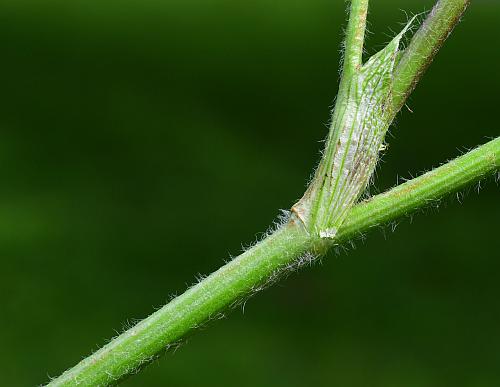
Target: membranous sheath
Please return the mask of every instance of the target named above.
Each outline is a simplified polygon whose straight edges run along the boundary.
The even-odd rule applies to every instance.
[[[301,220],[309,232],[324,238],[334,238],[346,215],[365,189],[374,171],[380,150],[383,146],[385,135],[393,117],[392,106],[392,79],[400,41],[408,26],[382,50],[373,56],[351,75],[343,94],[339,95],[333,114],[330,134],[326,143],[325,154],[305,195],[291,210]]]

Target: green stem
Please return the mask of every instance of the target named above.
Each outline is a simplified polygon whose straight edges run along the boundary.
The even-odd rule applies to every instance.
[[[350,10],[350,15],[348,25],[346,31],[344,59],[342,80],[349,80],[354,73],[358,70],[362,64],[362,59],[363,51],[369,0],[352,0]],[[341,90],[343,81],[341,83]]]
[[[426,206],[433,202],[462,189],[467,186],[476,182],[487,176],[500,170],[500,137],[487,143],[446,164],[398,186],[385,193],[376,196],[371,199],[359,204],[351,210],[338,235],[337,242],[351,239],[357,234],[367,232],[370,228],[390,222]]]
[[[496,139],[446,165],[359,205],[350,210],[346,220],[333,241],[310,233],[296,214],[300,214],[299,210],[291,215],[291,220],[267,238],[224,266],[166,305],[51,382],[51,386],[96,385],[107,385],[115,383],[140,369],[184,338],[187,334],[208,321],[217,317],[231,306],[240,302],[284,274],[317,256],[324,254],[329,246],[350,238],[376,225],[391,221],[480,179],[499,169],[500,140]],[[398,92],[394,99],[396,105],[400,106],[424,69],[444,40],[444,31],[449,32],[463,10],[459,5],[468,1],[446,0],[439,2],[437,8],[417,35],[415,44],[411,44],[401,61],[394,79]],[[347,87],[350,76],[357,72],[361,64],[368,0],[352,0],[351,15],[347,32],[344,70],[340,93]],[[438,17],[444,17],[444,22],[437,21]]]
[[[432,62],[435,56],[461,18],[471,0],[439,0],[433,8],[424,22],[412,39],[409,45],[404,52],[395,70],[393,88],[393,109],[396,114],[399,111],[427,68]]]
[[[189,332],[209,320],[219,318],[220,314],[232,304],[237,302],[260,288],[267,279],[281,268],[314,247],[306,234],[291,221],[272,235],[227,264],[145,319],[132,328],[122,334],[55,380],[49,385],[58,386],[65,385],[69,386],[76,385],[80,382],[89,386],[107,385],[119,380],[148,363],[176,344]]]
[[[270,236],[227,264],[156,312],[121,335],[50,383],[51,386],[69,386],[81,383],[85,385],[108,385],[127,376],[160,355],[200,325],[212,319],[218,318],[223,311],[261,289],[270,281],[310,260],[312,256],[324,254],[326,245],[332,245],[351,238],[374,227],[397,219],[478,181],[500,169],[500,137],[482,146],[436,169],[358,205],[351,210],[335,241],[331,242],[311,237],[300,224],[293,219]]]

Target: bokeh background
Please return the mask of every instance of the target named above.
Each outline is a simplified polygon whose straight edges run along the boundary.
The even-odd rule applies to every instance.
[[[339,46],[346,16],[343,0],[257,0],[245,3],[226,0],[58,0],[3,0],[0,5],[0,290],[0,385],[31,386],[45,382],[100,346],[135,319],[143,318],[194,281],[197,273],[210,273],[264,231],[282,208],[288,208],[300,197],[318,156],[338,82]],[[393,234],[391,228],[374,231],[356,249],[324,259],[322,264],[293,276],[250,301],[226,319],[191,337],[188,344],[125,382],[124,386],[235,386],[500,386],[500,318],[499,187],[491,180],[469,190],[464,198],[448,200],[398,225]],[[418,87],[408,105],[391,131],[390,147],[381,164],[372,192],[380,192],[498,135],[498,92],[500,84],[498,38],[500,2],[476,0]],[[367,51],[375,53],[411,14],[431,9],[432,1],[373,1]]]

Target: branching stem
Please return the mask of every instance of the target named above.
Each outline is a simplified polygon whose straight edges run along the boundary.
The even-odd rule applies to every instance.
[[[347,240],[376,226],[398,219],[445,197],[500,170],[500,137],[456,159],[417,178],[359,204],[351,210],[335,241],[311,238],[303,228],[292,221],[285,225],[272,235],[230,262],[153,314],[106,345],[52,382],[52,386],[76,385],[78,381],[84,381],[84,385],[107,385],[125,376],[158,356],[200,325],[211,319],[218,318],[224,310],[260,289],[270,277],[279,275],[281,271],[294,267],[294,262],[306,253],[321,254],[329,247]]]
[[[500,167],[500,137],[451,162],[354,207],[346,207],[346,217],[331,238],[321,238],[305,226],[300,215],[308,206],[299,207],[292,215],[289,221],[274,233],[197,284],[145,319],[119,336],[50,383],[53,386],[104,386],[113,384],[135,372],[170,348],[177,345],[186,335],[208,321],[217,318],[227,309],[244,300],[284,274],[313,259],[324,254],[331,246],[345,241],[371,228],[397,219],[498,171]],[[391,114],[395,114],[403,104],[419,78],[459,19],[468,4],[468,0],[440,0],[416,35],[399,62],[394,74]],[[351,0],[351,16],[347,30],[344,68],[339,95],[350,102],[358,84],[351,82],[356,76],[361,77],[362,55],[368,4],[368,0]],[[329,175],[327,169],[333,161],[332,154],[326,155],[332,160],[322,161],[326,174],[319,173],[318,177]],[[330,139],[332,150],[336,150],[337,138]],[[325,179],[319,180],[322,185],[316,189],[323,190]],[[369,87],[371,83],[367,81],[359,85]],[[367,106],[377,103],[368,99]],[[339,119],[339,125],[347,122]],[[357,128],[353,123],[351,131]]]

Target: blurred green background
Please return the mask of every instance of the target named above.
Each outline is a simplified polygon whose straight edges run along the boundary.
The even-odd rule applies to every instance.
[[[81,0],[67,1],[3,0],[0,5],[1,82],[0,91],[0,292],[0,385],[30,386],[45,382],[96,349],[131,322],[144,317],[195,281],[195,273],[210,273],[264,231],[282,208],[288,208],[300,197],[318,156],[337,86],[345,3],[339,0],[258,0],[246,3],[223,0]],[[498,187],[491,180],[483,185],[479,196],[473,186],[461,204],[454,198],[399,224],[395,233],[388,229],[375,231],[348,253],[331,254],[322,264],[293,276],[250,301],[226,319],[191,337],[188,344],[125,382],[125,386],[414,386],[500,386],[500,280]],[[406,108],[391,131],[390,147],[379,168],[373,192],[383,191],[405,178],[437,165],[498,134],[498,91],[500,84],[497,26],[500,20],[500,2],[476,0],[408,102],[413,115]],[[375,53],[401,26],[409,14],[429,10],[433,1],[379,1],[372,3],[367,53]]]

